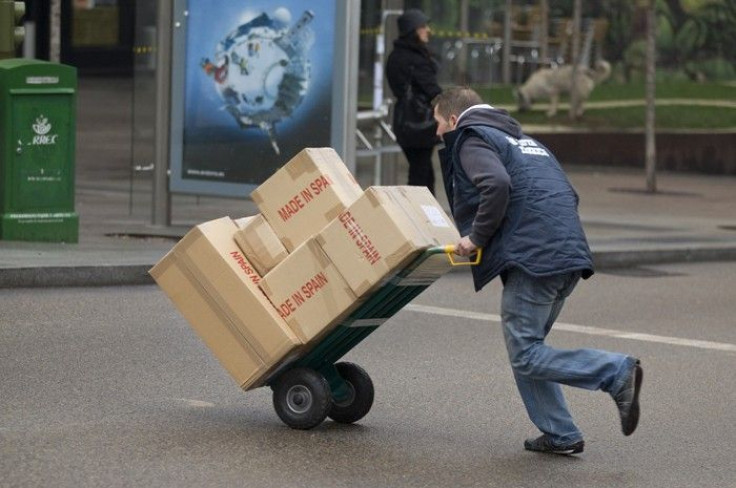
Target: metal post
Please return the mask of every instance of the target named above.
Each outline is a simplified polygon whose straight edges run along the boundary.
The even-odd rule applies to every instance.
[[[61,0],[51,0],[50,9],[50,41],[49,60],[56,63],[60,63],[61,39]]]
[[[346,102],[346,113],[345,122],[346,126],[343,130],[345,161],[349,161],[352,169],[357,172],[356,147],[354,134],[357,124],[359,53],[360,11],[360,0],[351,0],[346,2],[348,10],[347,15],[346,51],[347,77],[345,81],[346,85],[344,90]]]
[[[374,69],[373,96],[373,102],[372,107],[374,112],[379,113],[384,112],[388,113],[384,93],[384,85],[385,79],[383,67],[385,59],[386,47],[386,24],[389,17],[402,15],[403,10],[391,9],[387,9],[382,12],[381,24],[378,33],[376,37]],[[383,159],[382,146],[383,134],[379,122],[380,119],[376,118],[373,135],[375,152],[374,157],[374,184],[380,184],[383,172]]]
[[[156,105],[155,128],[155,157],[153,178],[152,207],[152,226],[171,226],[171,201],[168,189],[168,172],[170,157],[171,72],[171,65],[173,6],[173,0],[159,0],[157,16],[156,77]]]
[[[36,58],[36,23],[33,21],[26,21],[24,25],[25,31],[25,38],[23,44],[23,57],[25,58],[32,59]]]
[[[383,68],[385,59],[386,47],[386,23],[388,18],[392,16],[398,16],[402,14],[403,10],[390,9],[382,11],[382,17],[379,32],[376,37],[374,66],[373,95],[373,102],[372,107],[374,111],[381,110],[384,104],[384,73]]]

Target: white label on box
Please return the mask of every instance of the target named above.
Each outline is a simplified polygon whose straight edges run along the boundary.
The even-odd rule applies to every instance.
[[[421,205],[422,209],[432,225],[435,227],[450,227],[449,223],[445,219],[439,209],[435,207],[427,205]]]

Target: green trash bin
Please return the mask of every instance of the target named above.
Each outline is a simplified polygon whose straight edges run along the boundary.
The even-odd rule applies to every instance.
[[[76,71],[74,67],[44,61],[25,59],[0,60],[0,125],[3,129],[0,133],[0,239],[8,240],[60,242],[77,243],[78,239],[79,218],[74,208],[75,186],[76,89],[77,85]]]

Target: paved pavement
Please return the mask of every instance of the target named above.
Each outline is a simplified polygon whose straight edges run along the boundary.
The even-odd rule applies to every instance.
[[[132,169],[150,164],[150,132],[140,126],[133,132],[132,120],[146,120],[151,103],[133,96],[134,84],[130,79],[82,78],[79,86],[76,173],[76,210],[80,217],[79,244],[0,241],[0,288],[17,287],[140,284],[152,282],[147,272],[194,224],[229,214],[235,218],[256,213],[256,206],[247,199],[231,199],[177,195],[172,196],[171,227],[152,226],[151,173]],[[581,198],[580,209],[583,222],[598,267],[642,266],[665,262],[736,260],[736,177],[685,173],[658,173],[656,194],[645,192],[645,172],[612,168],[607,170],[566,166],[569,175]],[[371,160],[360,159],[356,175],[364,188],[373,182]],[[405,170],[399,162],[397,170],[399,184],[403,181]],[[145,90],[134,86],[141,98],[146,96]],[[446,198],[440,193],[437,198],[446,205]]]

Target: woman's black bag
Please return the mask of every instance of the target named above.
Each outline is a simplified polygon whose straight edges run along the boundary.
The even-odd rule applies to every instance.
[[[433,115],[433,110],[430,103],[421,96],[416,94],[409,83],[404,97],[400,98],[395,108],[394,125],[394,132],[400,145],[406,147],[432,147],[437,143],[436,131],[437,125]]]

